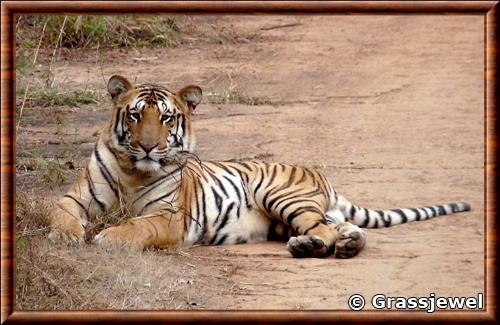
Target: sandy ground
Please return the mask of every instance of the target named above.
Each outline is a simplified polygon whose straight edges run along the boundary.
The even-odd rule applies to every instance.
[[[266,101],[261,105],[203,103],[196,109],[195,126],[198,140],[197,153],[203,159],[226,159],[248,157],[313,166],[326,174],[340,193],[359,205],[376,209],[465,201],[472,205],[472,212],[378,230],[367,230],[367,248],[351,260],[323,259],[292,259],[281,242],[186,249],[181,255],[167,255],[163,252],[148,252],[127,258],[135,266],[117,269],[117,277],[137,277],[136,263],[152,266],[150,270],[142,270],[140,280],[147,284],[137,287],[131,285],[127,293],[143,300],[122,297],[120,301],[107,300],[105,287],[96,289],[94,301],[83,307],[118,308],[295,309],[347,309],[347,298],[355,292],[368,297],[378,293],[394,296],[426,296],[431,293],[448,296],[472,296],[484,291],[484,190],[483,167],[484,158],[483,95],[483,18],[479,16],[333,16],[327,17],[277,16],[251,17],[196,17],[189,20],[192,26],[207,21],[218,26],[220,34],[232,38],[218,43],[208,31],[195,28],[185,44],[175,48],[145,50],[111,51],[100,66],[91,54],[61,60],[56,67],[56,75],[70,86],[92,85],[104,91],[106,79],[113,74],[122,74],[141,82],[158,82],[174,89],[191,82],[209,90],[225,79],[247,94]],[[66,110],[67,130],[77,129],[78,149],[87,154],[92,149],[93,133],[108,119],[108,103],[100,107]],[[33,121],[21,126],[18,135],[18,151],[58,152],[57,146],[49,144],[51,125]],[[46,259],[63,257],[98,264],[100,259],[86,256],[96,248],[86,247],[78,249],[46,248]],[[187,296],[169,302],[152,298],[152,292],[161,297],[159,279],[189,288]],[[119,260],[105,253],[106,263]],[[80,286],[93,286],[76,282],[74,287],[77,293]],[[92,276],[98,278],[101,271],[98,267]]]

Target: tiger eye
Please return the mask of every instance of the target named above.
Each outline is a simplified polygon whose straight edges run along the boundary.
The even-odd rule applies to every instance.
[[[161,123],[165,123],[170,122],[173,118],[172,116],[166,115],[162,115],[160,119],[160,120]]]
[[[139,121],[141,116],[140,113],[135,112],[133,113],[128,113],[128,117],[132,119],[137,122]]]

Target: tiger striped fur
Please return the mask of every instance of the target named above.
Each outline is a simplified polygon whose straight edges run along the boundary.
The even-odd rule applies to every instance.
[[[110,123],[103,129],[87,167],[50,215],[52,230],[48,237],[52,240],[83,242],[86,224],[112,207],[120,197],[125,197],[131,213],[137,216],[126,223],[105,229],[94,238],[93,243],[107,246],[124,245],[143,249],[149,247],[178,247],[197,244],[209,245],[232,244],[273,240],[288,241],[287,248],[294,257],[326,257],[333,254],[340,258],[353,257],[366,245],[365,235],[360,227],[374,228],[391,226],[412,221],[426,220],[435,216],[470,210],[468,203],[455,203],[407,209],[371,210],[356,206],[338,194],[324,176],[316,170],[298,166],[250,160],[246,161],[200,161],[191,153],[194,147],[194,136],[191,125],[191,114],[201,100],[202,92],[198,86],[187,86],[175,94],[162,87],[148,84],[135,86],[123,76],[112,76],[107,86],[114,104]]]

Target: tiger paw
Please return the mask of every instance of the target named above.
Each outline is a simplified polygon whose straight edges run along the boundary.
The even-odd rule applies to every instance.
[[[76,233],[64,230],[58,229],[54,229],[49,233],[48,238],[52,243],[65,243],[69,245],[82,245],[84,242],[84,232],[79,233],[81,232]]]
[[[299,258],[308,257],[315,257],[320,258],[325,257],[330,254],[330,249],[326,245],[323,240],[316,236],[310,236],[302,235],[304,236],[291,237],[287,244],[287,250],[291,253],[293,257]]]
[[[80,245],[84,243],[84,239],[85,231],[83,227],[76,219],[72,218],[67,218],[61,217],[51,222],[51,230],[48,236],[49,241],[53,243],[65,243],[69,245]]]
[[[335,226],[339,233],[338,239],[335,244],[335,258],[350,258],[355,256],[362,250],[366,243],[366,238],[364,233],[362,229],[357,226],[347,222]]]
[[[140,233],[136,233],[133,225],[122,225],[120,226],[112,227],[105,229],[95,236],[92,243],[108,249],[123,249],[142,250],[145,248],[144,241],[140,235]]]

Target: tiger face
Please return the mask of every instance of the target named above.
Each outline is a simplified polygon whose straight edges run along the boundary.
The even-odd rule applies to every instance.
[[[127,155],[134,168],[140,171],[149,172],[157,171],[170,160],[175,158],[176,153],[183,151],[192,151],[194,147],[194,137],[191,127],[191,120],[190,116],[201,100],[202,96],[201,88],[192,85],[184,87],[179,92],[174,93],[161,86],[149,84],[134,85],[127,79],[121,76],[112,76],[108,83],[108,89],[114,105],[114,112],[111,122],[111,141],[114,147]]]

